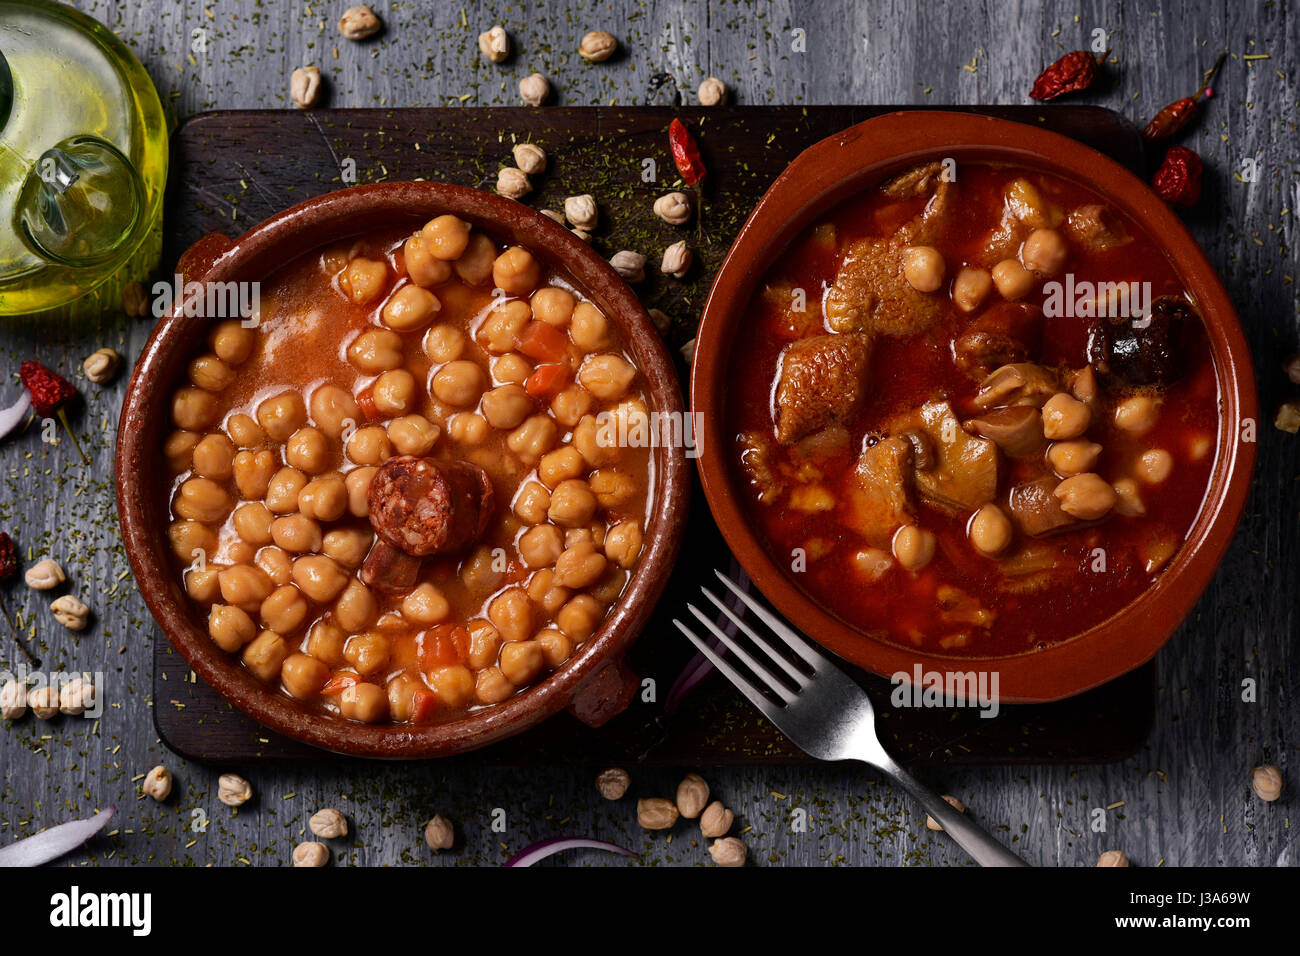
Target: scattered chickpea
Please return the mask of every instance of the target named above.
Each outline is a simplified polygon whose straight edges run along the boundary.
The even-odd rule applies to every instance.
[[[562,213],[549,209],[541,209],[540,214],[561,225],[565,225],[565,219]]]
[[[59,697],[59,705],[61,713],[71,716],[80,716],[88,709],[93,708],[96,692],[94,684],[82,677],[78,676],[64,684],[60,690]]]
[[[86,359],[83,364],[83,369],[87,379],[96,384],[103,384],[113,379],[121,366],[122,356],[112,348],[105,347],[98,350]]]
[[[662,220],[673,225],[682,225],[689,221],[692,215],[692,201],[686,193],[676,191],[667,193],[655,200],[653,207],[654,213]]]
[[[296,68],[291,75],[290,91],[292,100],[298,108],[307,109],[314,107],[318,103],[321,83],[321,78],[319,68],[314,66]]]
[[[9,679],[0,690],[0,718],[7,720],[16,720],[20,718],[26,713],[28,700],[27,690],[25,684],[15,679]]]
[[[1253,768],[1252,773],[1252,787],[1256,795],[1265,802],[1274,802],[1280,797],[1283,783],[1281,773],[1275,765],[1263,765]]]
[[[247,802],[252,796],[252,788],[248,781],[236,774],[222,774],[218,782],[218,799],[227,806],[238,807]]]
[[[122,292],[123,308],[127,315],[133,317],[144,317],[148,309],[148,300],[143,285],[139,282],[133,281],[124,286]]]
[[[592,240],[591,234],[587,231],[576,227],[570,230],[573,235],[583,242],[590,244]]]
[[[943,795],[942,799],[950,805],[960,813],[965,813],[966,809],[965,805],[955,797],[950,795]],[[926,827],[930,830],[938,832],[943,832],[943,826],[931,816],[927,814],[926,819]]]
[[[424,838],[428,846],[435,851],[447,850],[452,848],[455,837],[453,824],[446,818],[440,815],[436,815],[427,822],[424,828]]]
[[[546,101],[550,94],[550,85],[548,79],[539,73],[534,73],[520,80],[519,87],[520,96],[528,105],[539,107]]]
[[[1300,402],[1290,401],[1282,403],[1279,407],[1274,420],[1274,424],[1277,429],[1293,434],[1300,432]]]
[[[70,594],[61,596],[51,603],[50,607],[56,620],[61,624],[71,630],[78,631],[84,630],[87,625],[89,616],[89,608],[78,598]]]
[[[164,802],[171,793],[173,782],[173,775],[168,768],[160,764],[151,769],[146,775],[142,784],[142,793],[158,802]]]
[[[509,36],[501,25],[495,25],[488,30],[480,34],[478,38],[479,49],[485,59],[493,63],[500,63],[509,58],[511,45]]]
[[[310,830],[314,835],[324,839],[336,839],[348,836],[348,826],[346,817],[335,808],[323,809],[312,815],[308,824]]]
[[[903,268],[904,278],[916,291],[924,293],[933,293],[942,287],[945,277],[945,263],[941,253],[932,246],[914,246],[906,249],[903,254]]]
[[[610,264],[625,281],[635,283],[643,281],[645,277],[644,269],[646,261],[645,256],[630,250],[622,250],[616,254],[609,260]]]
[[[723,867],[743,867],[747,858],[747,845],[737,837],[725,837],[715,841],[708,849],[716,865]]]
[[[582,38],[578,53],[589,62],[602,62],[609,59],[618,49],[618,41],[614,36],[606,31],[593,31],[588,33]]]
[[[350,40],[359,41],[374,35],[382,29],[382,23],[369,5],[358,5],[347,9],[338,22],[338,29],[341,35]]]
[[[697,819],[708,804],[710,789],[706,781],[698,775],[689,772],[679,784],[676,793],[676,806],[681,817],[688,819]]]
[[[1097,862],[1096,866],[1101,867],[1128,867],[1129,863],[1128,858],[1122,850],[1109,850],[1102,853]]]
[[[589,194],[567,197],[564,203],[564,214],[569,223],[576,228],[587,230],[592,230],[596,227],[598,220],[598,208],[593,196]]]
[[[672,326],[672,318],[666,313],[659,309],[652,308],[648,310],[648,314],[656,330],[661,336],[666,334]]]
[[[715,800],[706,807],[700,817],[700,828],[702,836],[706,838],[720,838],[725,836],[730,830],[734,823],[734,813],[721,802]]]
[[[28,692],[27,702],[36,717],[43,720],[49,720],[59,712],[58,691],[54,686],[47,684]]]
[[[630,785],[630,777],[626,770],[619,768],[611,768],[601,772],[597,777],[596,785],[599,792],[605,799],[613,801],[621,799],[626,793]]]
[[[329,848],[325,844],[315,841],[307,841],[296,846],[292,855],[292,866],[297,867],[323,867],[328,863],[330,856]]]
[[[663,798],[644,798],[637,801],[637,817],[639,825],[644,829],[659,830],[671,829],[675,824],[679,816],[679,811],[674,802]]]
[[[709,77],[700,84],[697,93],[699,104],[706,107],[725,105],[728,94],[728,90],[725,84],[715,77]]]
[[[1288,358],[1283,365],[1283,369],[1290,381],[1294,384],[1300,384],[1300,354],[1294,354]]]
[[[547,164],[547,155],[541,147],[533,143],[518,143],[513,147],[512,154],[518,168],[528,175],[537,175],[543,173]]]
[[[689,271],[693,262],[693,253],[684,239],[671,245],[665,249],[661,264],[661,273],[679,279],[683,279]]]
[[[691,365],[693,362],[696,340],[694,337],[679,347],[679,351],[687,365]]]
[[[52,559],[46,558],[38,562],[27,570],[25,574],[25,581],[28,587],[37,590],[50,590],[65,582],[66,576],[60,565]]]
[[[532,185],[527,175],[520,169],[513,167],[503,167],[499,170],[496,188],[497,193],[507,198],[517,200],[528,194],[532,189]]]

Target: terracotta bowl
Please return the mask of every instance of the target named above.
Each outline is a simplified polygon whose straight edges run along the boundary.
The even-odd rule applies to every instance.
[[[706,497],[729,545],[760,590],[799,628],[842,657],[878,675],[911,674],[918,663],[926,672],[979,669],[999,672],[1000,698],[1007,703],[1051,701],[1079,693],[1126,673],[1152,658],[1185,618],[1206,587],[1230,543],[1249,489],[1256,445],[1242,441],[1241,421],[1258,417],[1251,356],[1235,311],[1213,268],[1178,218],[1132,172],[1074,140],[1030,126],[967,114],[924,111],[895,113],[869,120],[808,148],[772,185],[742,229],[712,286],[697,339],[691,384],[693,409],[703,417],[699,466]],[[770,558],[742,509],[725,421],[727,360],[754,290],[770,266],[802,230],[840,202],[915,164],[944,157],[1012,162],[1084,184],[1161,238],[1175,269],[1202,311],[1215,364],[1220,395],[1219,446],[1204,503],[1186,542],[1154,585],[1114,616],[1087,631],[1044,650],[1000,657],[958,658],[923,653],[870,638],[814,602]]]
[[[334,752],[377,758],[423,758],[463,752],[519,732],[566,708],[590,725],[598,725],[622,710],[632,698],[637,680],[625,667],[624,657],[648,617],[672,567],[684,530],[689,483],[683,450],[663,447],[654,450],[654,506],[639,563],[622,597],[596,634],[555,674],[502,703],[449,722],[423,725],[364,725],[305,708],[259,682],[208,638],[204,618],[183,592],[166,535],[168,480],[160,452],[170,428],[170,396],[208,330],[209,319],[183,316],[179,306],[160,321],[142,353],[129,384],[118,431],[116,475],[120,520],[129,559],[145,601],[171,643],[200,677],[242,711],[277,732]],[[646,381],[654,410],[682,413],[684,404],[674,366],[642,305],[606,261],[565,229],[522,204],[466,187],[428,182],[401,182],[356,187],[311,199],[269,219],[233,241],[217,234],[203,238],[183,256],[178,268],[187,282],[262,281],[290,260],[347,237],[408,224],[413,230],[438,214],[453,213],[499,240],[526,246],[545,263],[566,273],[616,324]]]

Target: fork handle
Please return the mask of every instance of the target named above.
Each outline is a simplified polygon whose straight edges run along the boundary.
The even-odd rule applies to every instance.
[[[962,848],[981,866],[1023,867],[1028,865],[1023,859],[1011,852],[990,834],[970,820],[966,814],[958,811],[891,758],[882,754],[883,758],[862,761],[883,772],[921,803],[925,809]]]

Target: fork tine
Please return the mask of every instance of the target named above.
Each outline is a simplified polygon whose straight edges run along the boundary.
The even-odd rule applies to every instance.
[[[738,616],[707,588],[702,588],[703,592],[725,616],[753,641],[756,645],[794,681],[796,687],[801,688],[812,678],[797,668],[773,646],[771,638],[762,637]]]
[[[778,708],[744,676],[703,640],[678,619],[674,618],[673,623],[692,644],[716,667],[773,723],[777,722]]]
[[[765,623],[796,653],[815,668],[835,667],[829,659],[760,603],[744,591],[734,582],[720,571],[715,569],[715,575],[730,590],[758,617]]]
[[[784,704],[788,704],[797,696],[797,692],[791,690],[781,683],[780,679],[772,670],[757,659],[739,642],[725,633],[707,616],[694,605],[688,603],[687,608],[727,649],[744,663],[765,688],[778,695]]]

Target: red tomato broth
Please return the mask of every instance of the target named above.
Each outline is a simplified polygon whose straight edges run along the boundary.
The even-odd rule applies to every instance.
[[[874,583],[857,572],[852,559],[866,541],[842,522],[843,491],[861,451],[887,420],[944,393],[964,420],[979,384],[954,363],[951,342],[987,305],[966,316],[950,304],[940,322],[927,332],[901,339],[874,335],[865,401],[846,423],[851,441],[844,453],[816,462],[839,505],[832,511],[807,513],[788,507],[788,489],[765,504],[738,464],[743,433],[775,434],[774,397],[782,352],[793,340],[825,333],[815,300],[833,282],[845,249],[856,238],[887,236],[924,209],[926,198],[899,201],[874,190],[844,203],[800,236],[771,270],[753,298],[746,334],[737,338],[728,379],[727,428],[737,449],[732,455],[743,503],[770,555],[793,583],[850,626],[887,642],[967,658],[1019,653],[1068,640],[1113,615],[1140,595],[1159,575],[1143,567],[1142,546],[1157,534],[1174,535],[1180,547],[1197,516],[1207,488],[1217,448],[1219,401],[1214,365],[1202,327],[1197,322],[1187,347],[1186,374],[1163,390],[1157,425],[1140,438],[1117,429],[1107,413],[1095,418],[1086,436],[1104,447],[1095,470],[1111,482],[1126,476],[1125,465],[1146,449],[1163,448],[1174,456],[1170,478],[1157,486],[1139,484],[1146,514],[1129,518],[1113,512],[1102,521],[1041,538],[1061,553],[1047,586],[1021,595],[1006,588],[997,562],[976,552],[967,538],[968,515],[951,515],[920,502],[917,522],[938,537],[934,560],[914,574],[895,564]],[[960,215],[950,217],[940,236],[927,242],[941,251],[947,266],[942,296],[963,264],[978,264],[980,247],[1001,216],[1004,186],[1014,177],[1028,174],[1047,200],[1066,209],[1102,201],[1086,188],[1057,177],[1002,165],[961,165],[957,181]],[[1076,282],[1149,281],[1152,299],[1184,291],[1160,244],[1126,218],[1131,243],[1108,251],[1086,251],[1072,243],[1068,268]],[[1045,318],[1039,364],[1075,368],[1085,365],[1089,317]],[[937,619],[937,590],[942,583],[962,588],[997,616],[990,630],[956,626]],[[1026,463],[1003,456],[997,503],[1005,505],[1008,486],[1027,470]],[[789,287],[808,290],[808,312],[793,316],[785,307]],[[774,465],[792,467],[798,458],[793,449],[773,443]],[[973,638],[964,646],[945,645],[944,638],[965,631]],[[1022,301],[1042,305],[1042,279]],[[1208,439],[1210,451],[1193,460],[1192,443]],[[805,549],[806,570],[794,571],[796,549]],[[1104,550],[1105,571],[1097,570],[1097,547]],[[827,243],[826,224],[835,227],[835,244]]]

